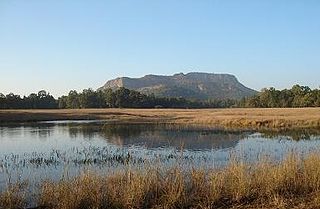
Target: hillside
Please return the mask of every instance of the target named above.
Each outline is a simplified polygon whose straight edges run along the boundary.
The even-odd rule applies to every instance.
[[[248,96],[255,95],[256,91],[247,87],[240,83],[234,75],[226,74],[202,73],[196,72],[185,74],[181,73],[172,75],[174,76],[151,75],[147,75],[141,78],[134,78],[122,77],[107,81],[105,85],[99,89],[110,88],[114,90],[123,87],[141,92],[147,94],[153,94],[157,96],[170,97],[182,97],[192,99],[237,99]]]

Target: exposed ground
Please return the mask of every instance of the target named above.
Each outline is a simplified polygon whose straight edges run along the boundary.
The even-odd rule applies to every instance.
[[[45,120],[74,120],[97,119],[102,119],[116,123],[167,123],[212,126],[217,126],[229,128],[271,129],[314,128],[320,128],[320,108],[272,108],[268,109],[252,108],[238,108],[234,109],[74,109],[52,110],[0,110],[0,123],[11,122],[42,121]]]

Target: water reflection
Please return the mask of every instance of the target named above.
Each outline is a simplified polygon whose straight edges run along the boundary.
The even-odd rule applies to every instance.
[[[161,125],[139,124],[123,125],[125,124],[106,124],[102,122],[82,123],[34,123],[8,126],[4,127],[0,127],[0,132],[1,138],[19,138],[22,136],[26,138],[38,138],[44,140],[50,140],[51,136],[59,135],[72,139],[84,138],[88,141],[99,138],[103,138],[107,142],[119,146],[140,146],[151,149],[158,148],[173,147],[177,149],[200,150],[222,149],[235,147],[240,140],[248,136],[253,132],[234,131],[230,131],[215,129],[192,128],[188,127]]]
[[[227,163],[231,155],[236,153],[240,159],[248,161],[256,161],[263,153],[279,161],[287,153],[293,150],[299,153],[305,153],[320,148],[319,130],[270,131],[258,133],[251,131],[237,131],[216,129],[191,126],[136,124],[107,124],[103,121],[62,121],[56,122],[13,124],[4,125],[0,126],[0,185],[6,173],[13,173],[17,176],[24,176],[20,173],[36,172],[41,176],[58,177],[57,173],[64,171],[66,167],[73,172],[88,166],[104,170],[127,165],[140,166],[146,163],[160,162],[169,165],[178,160],[180,164],[185,165],[190,164],[198,166],[219,166]]]
[[[167,146],[169,142],[173,146],[180,148],[182,141],[186,149],[205,149],[229,147],[235,146],[238,141],[255,132],[252,131],[237,131],[208,128],[189,126],[161,125],[143,124],[107,124],[103,121],[49,121],[51,122],[30,123],[8,124],[0,126],[0,138],[12,138],[24,136],[25,137],[34,137],[44,139],[49,139],[54,132],[58,132],[69,133],[68,138],[85,138],[88,140],[93,139],[98,135],[104,137],[106,141],[119,145],[144,145],[149,148]],[[295,129],[293,130],[262,130],[260,132],[264,138],[275,138],[284,137],[288,139],[299,140],[308,140],[320,135],[320,129]]]
[[[281,138],[285,138],[289,140],[293,140],[297,141],[302,140],[311,140],[315,138],[316,137],[320,136],[320,129],[307,129],[299,128],[301,129],[282,130],[281,129],[276,131],[265,130],[261,132],[262,136],[266,138],[276,138],[274,139]]]
[[[12,138],[28,135],[33,136],[39,138],[45,139],[49,138],[51,134],[54,130],[55,125],[53,124],[32,123],[22,124],[24,123],[20,124],[11,124],[4,126],[0,126],[0,134],[1,138]]]
[[[235,147],[239,141],[248,135],[250,133],[233,132],[229,132],[218,130],[208,130],[184,128],[178,127],[159,126],[133,125],[129,126],[127,125],[104,125],[99,134],[110,143],[120,146],[128,146],[132,145],[137,146],[142,146],[149,149],[153,149],[169,147],[173,147],[176,149],[185,149],[193,151],[200,150],[225,149]]]

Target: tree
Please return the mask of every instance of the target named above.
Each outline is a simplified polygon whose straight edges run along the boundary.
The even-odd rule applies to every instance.
[[[105,89],[101,91],[103,96],[103,102],[105,107],[109,107],[112,108],[116,106],[115,102],[116,98],[115,99],[115,94],[112,90],[111,88],[106,88],[108,89]]]
[[[314,106],[316,107],[320,107],[320,89],[316,89],[316,91],[315,89],[313,93],[314,95]]]
[[[119,89],[115,91],[115,99],[116,97],[115,103],[116,107],[120,107],[121,108],[126,107],[130,107],[129,99],[130,91],[130,90],[123,87],[119,88]]]
[[[48,93],[44,90],[42,90],[38,92],[37,108],[48,109],[57,108],[57,103],[53,96]]]
[[[25,99],[27,104],[25,104],[29,107],[28,108],[34,109],[39,108],[38,105],[38,100],[39,98],[37,94],[33,93],[32,93]]]
[[[6,108],[6,98],[4,94],[0,93],[0,109],[2,109]]]
[[[19,96],[21,95],[16,95],[12,93],[8,93],[10,94],[6,95],[6,107],[10,109],[19,109],[24,108],[21,97]]]
[[[58,107],[59,109],[63,109],[68,108],[67,101],[68,103],[68,96],[62,96],[58,98]]]
[[[288,90],[289,89],[285,89],[281,91],[279,95],[278,104],[279,102],[279,107],[292,107],[292,102],[294,97],[292,91]]]
[[[68,95],[66,103],[67,103],[67,108],[76,109],[76,108],[80,108],[80,105],[79,96],[76,90],[71,90]]]
[[[291,90],[292,91],[294,96],[292,104],[293,107],[305,107],[309,105],[310,105],[310,95],[306,95],[308,94],[312,91],[311,90],[310,88],[306,86],[294,85]]]

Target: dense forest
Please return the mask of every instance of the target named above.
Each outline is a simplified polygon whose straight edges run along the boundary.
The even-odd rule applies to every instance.
[[[6,95],[0,93],[0,109],[45,109],[84,108],[218,108],[241,107],[260,107],[264,108],[281,107],[320,107],[320,89],[313,89],[313,90],[306,86],[295,85],[290,89],[277,90],[274,88],[264,89],[259,93],[257,95],[239,100],[208,100],[204,101],[200,100],[188,100],[184,98],[176,98],[156,97],[153,95],[146,95],[136,91],[123,88],[116,90],[107,89],[99,91],[95,91],[91,89],[84,89],[81,93],[74,90],[70,91],[68,95],[60,97],[56,99],[46,91],[42,90],[37,93],[33,93],[28,96],[20,97],[22,96],[11,93]]]

